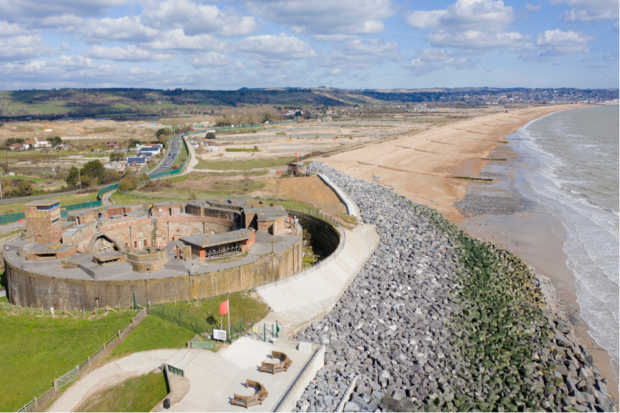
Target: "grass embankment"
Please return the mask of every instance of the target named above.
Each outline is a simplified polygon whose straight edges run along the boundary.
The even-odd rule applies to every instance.
[[[413,206],[430,219],[432,223],[450,236],[459,250],[460,261],[467,270],[456,288],[456,301],[459,309],[453,316],[452,357],[464,363],[454,366],[453,377],[464,385],[454,387],[453,399],[442,397],[435,399],[433,409],[466,411],[470,410],[489,411],[523,411],[527,409],[542,411],[540,404],[546,397],[561,392],[557,387],[564,382],[553,377],[555,366],[552,354],[557,351],[549,339],[554,337],[541,306],[541,294],[533,285],[533,275],[525,263],[511,253],[472,238],[431,208]],[[544,377],[545,387],[532,380],[539,377]],[[488,386],[488,393],[482,390]]]
[[[39,396],[52,387],[54,379],[64,374],[85,360],[115,334],[120,330],[128,326],[131,319],[135,316],[134,312],[109,313],[92,320],[74,317],[33,316],[29,314],[14,315],[8,310],[0,310],[0,353],[4,374],[0,375],[0,386],[2,393],[0,400],[0,411],[16,411],[35,396]]]
[[[56,197],[51,197],[46,199],[60,199],[60,207],[67,205],[86,202],[93,201],[97,201],[97,192],[91,192],[93,193],[83,194],[59,195]],[[32,201],[26,201],[22,202],[18,202],[0,205],[0,214],[6,214],[19,212],[23,212],[23,206],[27,203]]]
[[[246,160],[218,161],[206,161],[201,159],[195,169],[223,170],[221,171],[232,170],[247,171],[249,170],[263,168],[270,168],[284,166],[296,159],[297,158],[285,157],[280,157],[276,158],[270,158]]]
[[[253,322],[257,322],[266,316],[268,312],[266,304],[248,293],[237,292],[226,296],[211,298],[204,301],[192,302],[182,302],[162,304],[152,304],[150,308],[150,316],[156,316],[196,333],[212,332],[213,328],[222,327],[228,331],[227,316],[222,317],[223,327],[219,314],[219,306],[225,299],[230,299],[230,315],[231,325],[238,329],[241,320],[241,324],[244,330],[248,329]]]
[[[158,349],[175,348],[184,348],[187,342],[191,340],[195,334],[189,330],[155,316],[147,316],[134,330],[125,340],[124,342],[112,351],[110,357],[115,358],[138,352]]]
[[[151,373],[129,379],[92,397],[78,408],[77,411],[84,412],[148,412],[152,409],[169,393],[163,371],[156,373]]]

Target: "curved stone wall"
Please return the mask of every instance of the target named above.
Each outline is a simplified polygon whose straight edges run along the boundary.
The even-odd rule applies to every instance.
[[[6,271],[9,288],[8,292],[10,303],[26,307],[53,307],[57,309],[85,309],[90,310],[107,306],[113,307],[119,305],[127,306],[133,303],[133,293],[140,304],[156,303],[213,297],[231,292],[241,291],[285,279],[294,275],[302,270],[302,237],[292,246],[275,255],[263,258],[251,263],[223,270],[196,275],[178,276],[166,278],[148,278],[150,274],[145,274],[144,279],[121,281],[95,281],[61,278],[33,273],[14,266],[5,258]]]
[[[309,232],[312,246],[314,251],[322,257],[328,257],[337,249],[340,242],[340,236],[338,230],[329,222],[312,215],[294,210],[287,210],[290,216],[294,216],[298,218],[303,230]]]

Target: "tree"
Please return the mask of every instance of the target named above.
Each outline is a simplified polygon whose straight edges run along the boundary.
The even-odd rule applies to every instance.
[[[103,180],[100,182],[103,184],[107,184],[118,181],[121,177],[121,176],[116,170],[110,169],[106,169],[105,171]]]
[[[81,169],[81,173],[82,177],[87,177],[91,178],[91,184],[93,178],[96,178],[99,183],[103,180],[105,172],[105,168],[103,164],[98,160],[94,160],[85,164],[83,168]]]
[[[66,179],[67,184],[76,187],[79,185],[79,172],[77,167],[73,166],[69,169],[69,173]]]
[[[130,139],[128,145],[128,147],[129,149],[134,148],[141,143],[140,142],[140,141],[136,139]]]
[[[34,191],[33,187],[31,183],[27,181],[22,181],[17,185],[17,189],[13,190],[17,196],[31,196]]]
[[[124,154],[120,152],[112,152],[109,157],[111,162],[120,161],[124,160],[125,158]]]
[[[215,133],[213,132],[208,132],[206,135],[206,139],[216,139]]]
[[[6,146],[9,146],[13,144],[18,143],[23,144],[24,140],[25,139],[19,138],[8,138],[6,141]]]
[[[138,179],[136,175],[130,174],[121,179],[119,183],[119,190],[123,193],[124,193],[130,190],[136,189],[138,184]]]
[[[62,144],[62,139],[58,136],[54,136],[56,137],[48,138],[47,137],[47,141],[49,141],[52,145],[52,147],[56,147],[61,144]]]

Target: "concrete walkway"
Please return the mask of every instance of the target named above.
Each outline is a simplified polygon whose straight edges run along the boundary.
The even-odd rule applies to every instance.
[[[274,310],[257,325],[262,332],[262,322],[268,325],[275,324],[277,319],[280,330],[280,337],[290,337],[310,324],[320,319],[331,310],[362,268],[367,260],[378,246],[379,238],[374,225],[360,224],[353,230],[345,230],[345,245],[343,250],[330,262],[318,269],[311,270],[283,281],[258,288],[257,291],[265,302]]]
[[[232,406],[230,402],[234,394],[251,395],[255,391],[245,387],[245,381],[249,379],[261,382],[270,393],[263,405],[253,407],[251,411],[271,411],[282,397],[314,352],[302,352],[284,343],[275,345],[245,338],[240,338],[231,345],[215,353],[208,350],[193,349],[173,350],[158,350],[136,353],[105,365],[87,374],[65,391],[48,410],[56,412],[65,411],[74,411],[90,397],[101,391],[119,384],[127,379],[145,374],[155,370],[165,363],[184,370],[184,378],[189,388],[180,401],[171,406],[170,411],[186,412],[197,411],[246,411],[242,407]],[[262,362],[269,360],[272,351],[282,351],[294,362],[287,372],[274,375],[260,372],[259,368]],[[311,366],[306,370],[301,378],[306,384],[312,379],[323,364],[322,353]],[[324,351],[323,347],[317,351]]]

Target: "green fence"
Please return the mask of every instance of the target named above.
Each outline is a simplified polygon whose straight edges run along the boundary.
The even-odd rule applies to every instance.
[[[185,160],[179,169],[149,174],[150,179],[156,179],[175,175],[181,173],[184,169],[187,163],[190,159],[190,151],[186,142],[183,138],[182,140],[183,144],[187,152],[187,156]],[[119,188],[119,184],[117,183],[105,187],[100,190],[97,195],[99,201],[105,193]],[[147,182],[139,182],[139,185],[146,183]]]
[[[0,225],[2,224],[6,224],[18,221],[25,218],[25,216],[24,212],[18,212],[20,213],[15,213],[0,215]]]
[[[101,201],[97,200],[98,201],[91,201],[82,203],[66,205],[61,207],[61,218],[66,219],[68,215],[68,211],[78,210],[83,209],[97,207],[101,206]],[[0,225],[6,224],[19,221],[21,219],[25,219],[25,215],[23,211],[18,213],[15,213],[0,215]]]

